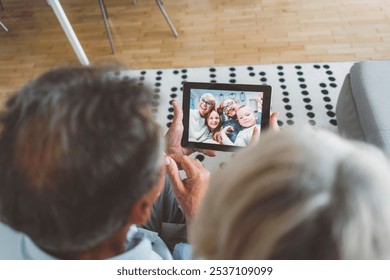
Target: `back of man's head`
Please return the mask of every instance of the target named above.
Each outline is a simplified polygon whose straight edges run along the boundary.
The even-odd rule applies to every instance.
[[[81,251],[95,246],[126,225],[129,213],[136,200],[156,184],[162,156],[162,145],[159,128],[152,119],[149,108],[151,93],[132,80],[121,79],[108,70],[85,67],[77,68],[61,68],[47,72],[27,85],[8,101],[5,112],[1,115],[0,156],[0,216],[2,221],[27,234],[39,246],[50,251],[59,252]]]

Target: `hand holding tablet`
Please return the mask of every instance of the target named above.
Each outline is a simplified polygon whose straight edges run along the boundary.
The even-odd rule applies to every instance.
[[[269,127],[271,91],[271,86],[261,85],[227,84],[205,83],[196,83],[188,82],[183,84],[183,121],[184,129],[181,146],[192,148],[218,150],[227,151],[246,146],[259,136],[260,132]]]

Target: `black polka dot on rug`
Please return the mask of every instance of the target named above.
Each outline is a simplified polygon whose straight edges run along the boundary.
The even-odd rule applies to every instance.
[[[232,77],[236,77],[236,74],[234,73],[230,73],[230,75],[228,76]]]
[[[227,164],[225,162],[221,162],[219,165],[219,169],[220,167],[221,169]]]
[[[279,81],[279,82],[284,83],[285,81],[285,79],[284,78],[280,78]]]
[[[209,74],[210,78],[216,78],[216,75],[214,74],[210,74],[210,76]]]
[[[305,82],[305,79],[303,78],[298,78],[298,81],[301,82]]]
[[[315,121],[311,119],[311,120],[308,121],[310,125],[315,126],[316,124],[316,122]]]
[[[289,125],[294,125],[294,121],[290,119],[285,122]]]
[[[162,75],[164,73],[161,71],[157,71],[157,75]]]
[[[229,69],[230,71],[234,71],[237,70],[233,67],[230,67]]]
[[[333,108],[334,107],[330,104],[327,104],[326,106],[325,104],[325,108],[329,110],[332,110]]]
[[[309,95],[309,92],[305,90],[304,90],[300,93],[305,96]]]
[[[278,124],[281,128],[284,124],[282,121],[278,120],[277,121]]]
[[[211,80],[210,83],[217,83],[217,81],[215,80]]]
[[[283,98],[282,101],[286,103],[289,103],[290,101],[290,99],[288,98]]]
[[[205,156],[201,154],[198,154],[198,156],[197,154],[195,158],[202,162],[205,158]]]
[[[333,72],[329,70],[325,72],[327,73],[325,74],[332,75],[333,73]]]
[[[254,72],[250,72],[249,75],[250,76],[252,77],[256,75],[255,74]]]
[[[329,117],[335,117],[336,114],[332,111],[328,111],[327,114]]]
[[[329,102],[332,100],[328,97],[324,97],[323,99],[325,102]]]
[[[155,93],[159,93],[160,91],[161,90],[157,88],[155,89],[154,90]]]
[[[170,96],[172,97],[170,98],[176,98],[177,96],[177,94],[176,93],[172,93]]]
[[[183,75],[180,77],[184,80],[187,79],[187,75]]]
[[[295,68],[299,70],[302,69],[302,66],[298,65],[296,65]]]
[[[328,69],[331,67],[328,65],[323,65],[323,68]]]
[[[280,76],[284,76],[284,72],[278,72],[279,77]]]
[[[160,87],[161,85],[161,83],[155,83],[156,88],[157,87]]]
[[[332,119],[328,122],[330,122],[330,124],[334,125],[332,126],[337,126],[337,120],[336,119]]]
[[[282,70],[283,68],[284,67],[280,65],[278,66],[277,67],[278,70]]]
[[[310,111],[311,110],[313,109],[313,106],[311,105],[306,105],[305,108]]]
[[[246,70],[253,71],[254,68],[251,66],[250,66],[246,68],[248,69]]]
[[[144,75],[148,72],[145,71],[141,71],[141,75]]]
[[[293,114],[289,112],[290,113],[286,113],[286,117],[291,119],[292,118],[295,116]]]
[[[171,90],[173,92],[175,92],[179,89],[176,87],[172,87]]]
[[[168,123],[167,124],[168,129],[170,127],[172,123],[170,122]]]
[[[303,74],[303,72],[299,71],[298,70],[297,75],[302,76]]]
[[[289,111],[290,110],[292,109],[291,105],[285,105],[284,108]]]
[[[142,75],[139,79],[142,81],[146,80],[145,79],[144,75],[143,77]]]
[[[178,70],[174,70],[173,73],[174,74],[176,75],[180,73],[179,72]]]
[[[300,87],[303,89],[307,88],[307,85],[305,84],[300,84]]]
[[[216,69],[214,68],[210,68],[209,71],[212,72],[216,72]]]
[[[306,103],[310,103],[311,101],[311,99],[309,98],[305,98],[302,100]]]
[[[166,117],[170,120],[172,120],[174,117],[174,115],[170,114]]]
[[[161,76],[157,76],[156,79],[158,81],[162,80],[162,77]]]
[[[327,90],[321,90],[321,93],[325,95],[328,95],[329,93],[329,91]]]
[[[327,87],[326,86],[326,84],[324,83],[320,83],[319,86],[323,88]]]
[[[260,77],[261,76],[265,76],[267,74],[264,72],[259,72]]]
[[[333,77],[329,77],[328,80],[334,82],[336,79]]]
[[[259,80],[262,82],[267,82],[267,78],[264,77]]]
[[[280,85],[281,89],[286,89],[288,87],[285,85],[281,85],[281,87]]]
[[[236,83],[236,80],[234,79],[230,79],[229,82],[232,83]]]
[[[309,118],[314,118],[315,116],[316,115],[312,112],[308,112],[307,115]]]
[[[288,96],[289,94],[289,92],[285,91],[284,91],[281,93],[285,96]]]
[[[332,88],[336,88],[337,86],[338,85],[334,83],[330,83],[330,85]]]
[[[322,68],[321,67],[321,66],[316,64],[312,66],[315,68],[318,69]]]
[[[174,113],[174,108],[173,107],[169,107],[168,110],[168,111],[172,113],[173,111]]]
[[[181,72],[183,73],[187,73],[187,69],[182,69]]]

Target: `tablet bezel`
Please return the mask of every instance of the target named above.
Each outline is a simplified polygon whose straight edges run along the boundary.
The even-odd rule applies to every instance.
[[[190,104],[191,89],[218,90],[243,92],[263,92],[262,114],[261,125],[261,132],[269,128],[269,123],[271,100],[271,94],[272,90],[271,86],[267,85],[241,84],[208,83],[196,82],[185,82],[183,85],[183,100],[182,104],[183,112],[183,121],[184,129],[182,137],[181,145],[187,148],[216,150],[221,151],[233,151],[239,149],[245,148],[245,147],[226,145],[208,143],[198,142],[189,142],[189,126]]]

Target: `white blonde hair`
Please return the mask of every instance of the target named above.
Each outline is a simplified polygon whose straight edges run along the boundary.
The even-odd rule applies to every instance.
[[[390,259],[390,169],[388,160],[378,149],[363,143],[350,142],[328,132],[306,129],[294,131],[288,130],[275,134],[264,135],[259,143],[242,151],[228,163],[213,177],[202,206],[191,227],[190,240],[194,247],[194,256],[198,258],[215,259]]]

